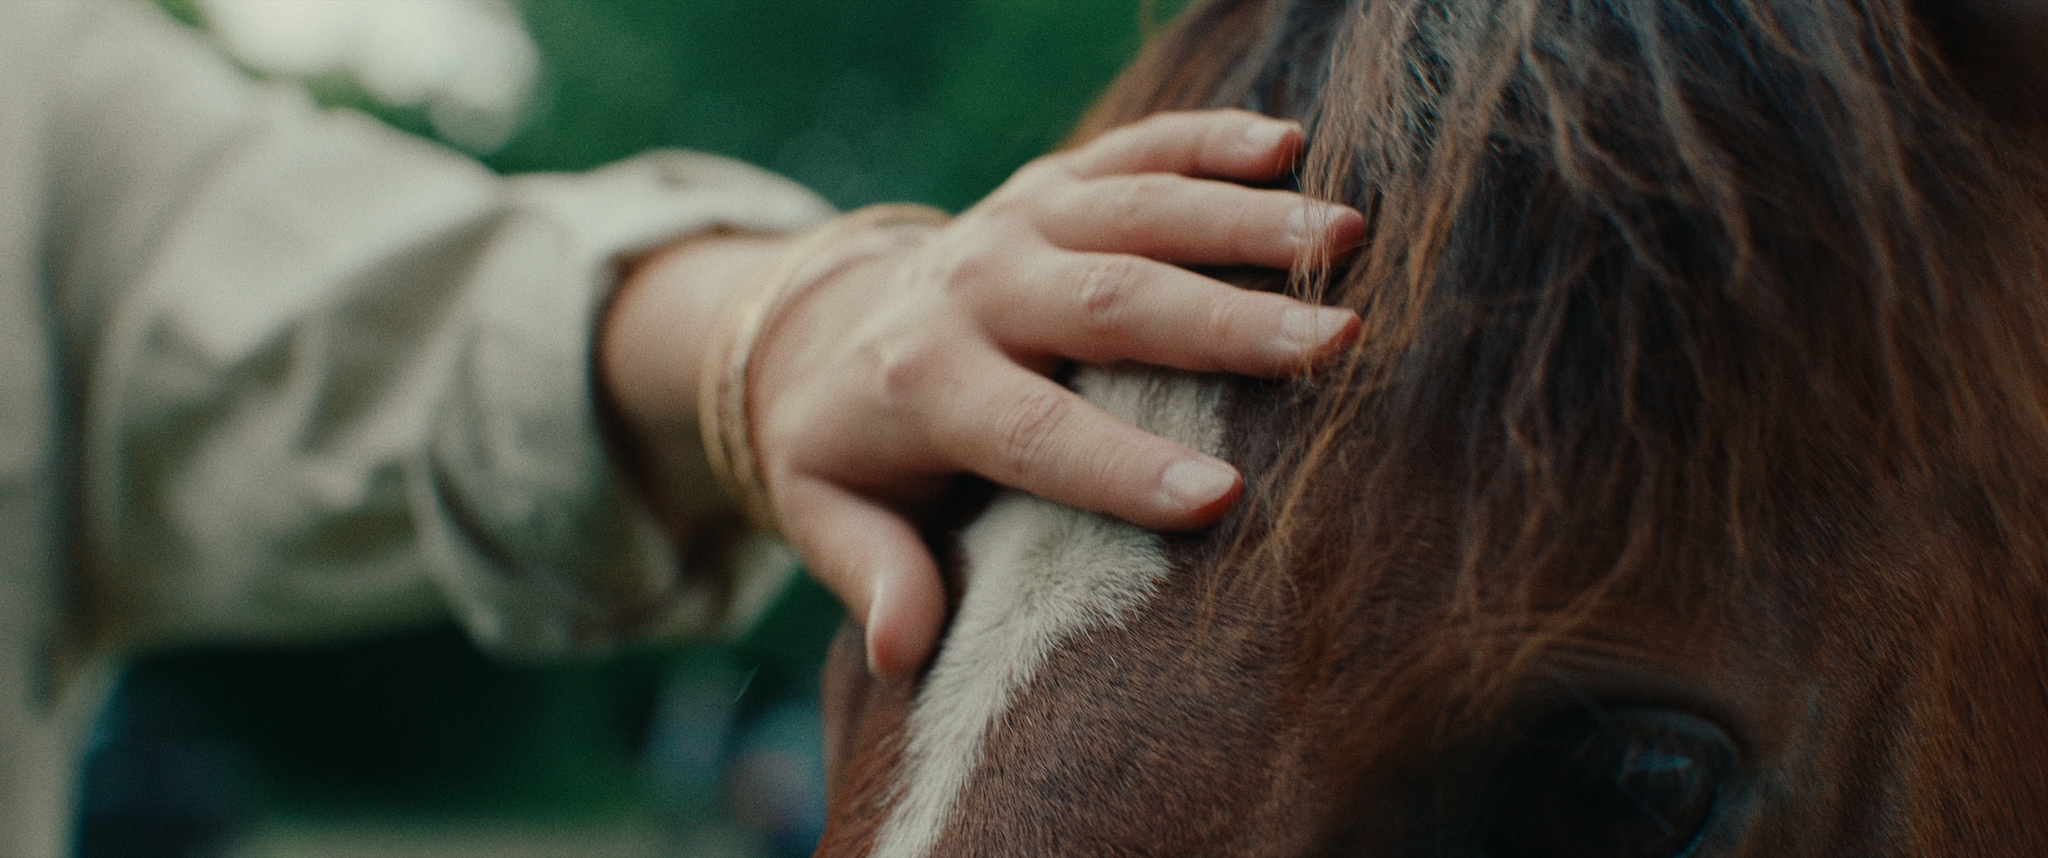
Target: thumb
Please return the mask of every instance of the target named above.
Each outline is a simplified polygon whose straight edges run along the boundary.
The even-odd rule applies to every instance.
[[[785,492],[785,530],[815,577],[835,593],[864,628],[867,662],[872,673],[901,678],[921,668],[934,652],[946,618],[945,593],[936,564],[915,528],[893,509],[834,485],[814,483],[802,486],[791,484]]]

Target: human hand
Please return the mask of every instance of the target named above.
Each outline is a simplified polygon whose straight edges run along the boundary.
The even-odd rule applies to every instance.
[[[1122,423],[1046,377],[1065,362],[1137,361],[1185,369],[1276,376],[1301,371],[1354,336],[1359,322],[1351,312],[1235,288],[1166,263],[1287,267],[1356,241],[1364,226],[1356,211],[1231,182],[1269,180],[1291,168],[1303,143],[1299,126],[1238,111],[1163,114],[1115,131],[1076,149],[1040,158],[948,225],[916,228],[900,246],[856,259],[794,295],[764,321],[744,371],[744,420],[773,517],[812,570],[864,624],[870,668],[899,676],[922,665],[934,648],[945,618],[944,589],[914,520],[950,477],[962,471],[1154,529],[1190,529],[1211,523],[1239,497],[1242,479],[1228,464]]]

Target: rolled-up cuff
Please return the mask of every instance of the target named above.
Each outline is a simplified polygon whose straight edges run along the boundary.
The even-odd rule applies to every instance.
[[[427,545],[453,609],[482,645],[516,656],[594,649],[646,634],[711,634],[734,631],[778,590],[795,564],[787,550],[744,537],[711,552],[673,545],[641,507],[605,446],[589,364],[596,319],[618,278],[618,261],[710,227],[774,234],[800,229],[832,215],[828,204],[795,184],[742,164],[705,155],[662,151],[579,176],[543,175],[510,180],[512,204],[503,229],[474,271],[475,324],[459,344],[458,381],[438,420],[416,507],[437,519],[423,531],[442,545]]]

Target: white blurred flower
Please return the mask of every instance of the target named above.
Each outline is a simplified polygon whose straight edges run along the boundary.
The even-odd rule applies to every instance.
[[[196,0],[207,24],[235,57],[253,69],[269,74],[306,78],[344,74],[380,102],[397,107],[424,106],[437,132],[453,143],[478,152],[494,149],[509,138],[524,116],[538,74],[538,53],[517,12],[504,0]]]

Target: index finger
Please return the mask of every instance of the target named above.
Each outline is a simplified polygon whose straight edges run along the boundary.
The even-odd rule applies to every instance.
[[[1296,122],[1275,119],[1239,109],[1161,113],[1113,130],[1084,145],[1059,156],[1072,174],[1084,178],[1140,173],[1172,173],[1247,181],[1268,180],[1288,170],[1299,157],[1305,135]]]
[[[930,435],[936,447],[949,451],[956,464],[989,479],[1060,503],[1115,516],[1151,530],[1185,530],[1206,526],[1227,511],[1243,490],[1242,476],[1228,463],[1132,425],[1047,378],[1023,369],[992,349],[982,355],[966,355],[946,369],[950,377],[923,394],[933,398],[918,409],[930,418]]]

